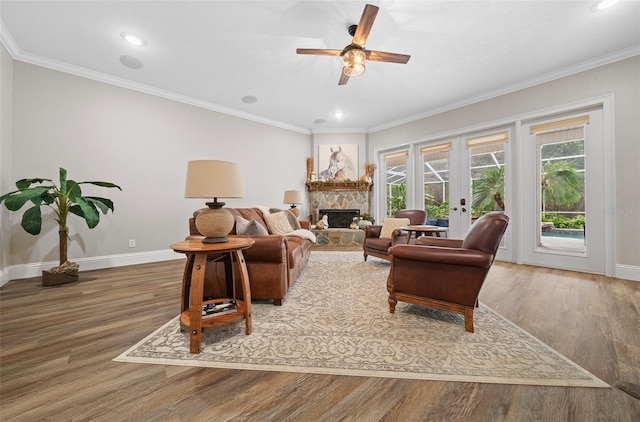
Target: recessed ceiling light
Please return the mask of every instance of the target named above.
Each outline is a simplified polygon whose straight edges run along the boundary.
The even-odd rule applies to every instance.
[[[606,9],[611,7],[618,3],[619,3],[620,0],[600,0],[592,7],[592,11],[598,11]]]
[[[147,44],[146,40],[142,37],[136,34],[129,32],[124,32],[120,34],[122,38],[129,43],[136,46],[144,46]]]
[[[340,118],[343,117],[343,113],[338,111],[334,113],[334,115],[336,118]]]
[[[251,95],[247,95],[242,98],[242,101],[247,104],[253,104],[257,102],[258,101],[257,97]]]

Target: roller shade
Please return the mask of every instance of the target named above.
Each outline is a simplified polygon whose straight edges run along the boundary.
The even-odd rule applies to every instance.
[[[403,151],[399,152],[385,155],[383,157],[386,167],[391,167],[405,165],[408,157],[408,151]]]
[[[435,146],[424,147],[420,149],[420,153],[422,156],[425,162],[431,161],[435,161],[444,159],[448,159],[450,149],[452,144],[448,143],[447,144],[443,144]]]
[[[589,115],[563,120],[537,125],[531,126],[530,131],[531,134],[538,134],[558,130],[564,130],[572,128],[581,127],[589,123]]]
[[[508,132],[499,132],[501,133],[496,133],[482,136],[478,137],[468,138],[466,142],[468,148],[472,148],[494,144],[502,143],[506,143],[508,140]]]

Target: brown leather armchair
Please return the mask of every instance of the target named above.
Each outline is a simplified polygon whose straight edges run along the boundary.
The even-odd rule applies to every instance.
[[[393,232],[390,239],[380,238],[382,225],[369,225],[364,228],[365,234],[363,244],[364,261],[367,261],[368,254],[382,259],[389,260],[388,248],[398,243],[405,243],[407,234],[398,229]],[[426,210],[401,210],[397,212],[395,218],[409,218],[411,225],[424,225],[426,218]]]
[[[494,260],[498,248],[509,221],[509,217],[500,212],[492,212],[481,217],[473,224],[463,240],[426,237],[419,238],[413,245],[396,245],[390,248],[391,266],[387,282],[389,312],[394,313],[397,301],[401,301],[457,313],[464,315],[466,332],[474,332],[473,317],[474,308],[478,306],[478,296],[485,279]]]

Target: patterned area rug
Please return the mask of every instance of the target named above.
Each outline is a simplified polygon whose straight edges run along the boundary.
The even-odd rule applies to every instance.
[[[243,322],[237,322],[225,328],[203,333],[201,354],[190,354],[188,334],[180,332],[178,318],[173,319],[115,359],[120,362],[127,362],[291,372],[489,383],[591,387],[609,387],[605,383],[538,340],[481,304],[475,313],[475,334],[465,332],[462,316],[398,302],[395,315],[388,312],[386,282],[389,266],[387,262],[371,257],[364,263],[360,252],[332,252],[314,251],[308,264],[292,287],[281,307],[266,303],[253,303],[253,334],[245,336]]]

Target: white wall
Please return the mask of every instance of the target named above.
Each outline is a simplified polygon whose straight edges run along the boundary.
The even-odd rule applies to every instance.
[[[218,159],[238,162],[242,170],[245,198],[225,200],[230,207],[263,205],[286,208],[282,201],[285,189],[303,189],[306,177],[306,161],[310,148],[310,136],[63,73],[16,61],[13,65],[13,137],[10,143],[12,167],[8,177],[13,181],[27,177],[58,178],[58,166],[65,167],[75,181],[97,180],[118,183],[124,191],[88,187],[86,193],[113,199],[116,213],[102,216],[99,226],[90,231],[82,219],[70,216],[71,239],[68,258],[79,261],[88,257],[102,257],[102,264],[112,264],[106,256],[118,261],[125,254],[138,254],[137,260],[143,261],[151,259],[143,254],[163,253],[157,256],[181,258],[169,250],[169,244],[184,238],[188,231],[187,221],[193,211],[204,206],[205,200],[183,199],[186,162],[195,159]],[[19,226],[21,213],[11,213],[9,266],[15,267],[57,260],[58,244],[56,223],[52,217],[45,220],[42,234],[36,237],[29,235]],[[136,239],[137,248],[128,248],[128,239]]]
[[[486,126],[494,122],[507,122],[520,116],[586,101],[593,98],[614,94],[614,127],[615,139],[608,139],[609,145],[615,145],[615,172],[616,186],[609,186],[616,192],[616,204],[604,204],[607,211],[616,214],[616,262],[620,268],[627,268],[637,275],[640,270],[640,167],[640,82],[640,56],[628,59],[522,90],[391,128],[369,134],[369,157],[375,157],[375,151],[397,145],[410,143],[469,128]]]
[[[11,191],[14,186],[11,182],[11,153],[12,119],[13,81],[13,61],[8,53],[2,44],[0,44],[0,193]],[[5,207],[4,211],[0,211],[0,285],[8,279],[9,246],[10,222],[8,213]]]

